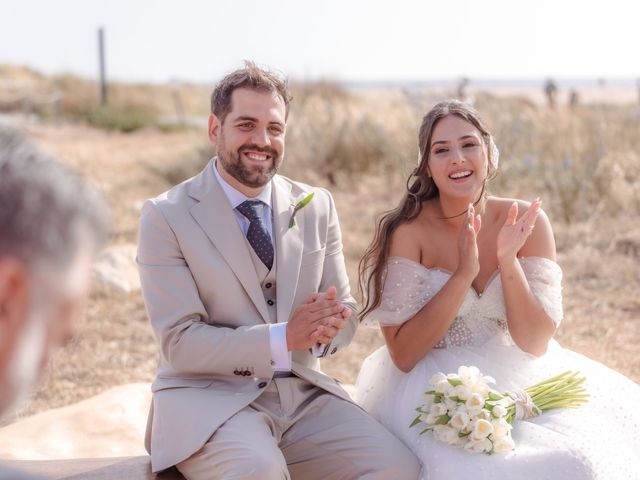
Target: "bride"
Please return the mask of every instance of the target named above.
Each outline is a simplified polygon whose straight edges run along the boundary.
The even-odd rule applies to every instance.
[[[625,377],[595,361],[561,347],[552,338],[563,316],[561,290],[562,271],[556,262],[555,242],[551,226],[539,199],[529,202],[485,195],[486,185],[498,168],[498,150],[475,110],[457,100],[439,103],[424,117],[419,134],[420,161],[408,183],[408,190],[400,205],[383,217],[360,266],[361,285],[368,294],[362,315],[365,324],[380,325],[386,344],[364,361],[356,386],[358,403],[412,448],[422,461],[424,479],[607,479],[640,478],[640,387]],[[409,428],[432,374],[457,372],[459,365],[475,365],[485,374],[495,378],[500,392],[525,387],[568,370],[579,370],[587,379],[589,403],[576,409],[553,410],[535,418],[515,423],[512,433],[517,448],[508,454],[476,455],[435,440],[431,433],[420,435],[420,427]]]

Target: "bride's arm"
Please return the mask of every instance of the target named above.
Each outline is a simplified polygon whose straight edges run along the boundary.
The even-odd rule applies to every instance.
[[[534,201],[524,215],[516,223],[517,207],[511,207],[507,220],[498,237],[498,258],[509,332],[516,345],[524,351],[539,356],[545,353],[550,339],[554,335],[556,327],[554,322],[544,309],[533,293],[517,256],[527,257],[531,256],[542,257],[556,261],[555,243],[551,226],[547,216],[540,208],[539,203]],[[520,249],[516,248],[521,240],[525,243]]]
[[[474,211],[470,209],[459,239],[460,262],[457,269],[438,293],[433,296],[413,317],[399,326],[381,326],[390,356],[397,368],[404,372],[408,372],[442,339],[452,323],[467,294],[479,268],[476,236],[480,226],[478,221],[474,224]],[[390,256],[397,256],[407,258],[417,263],[421,262],[420,246],[416,239],[423,233],[415,230],[412,225],[402,225],[393,234],[390,247]]]

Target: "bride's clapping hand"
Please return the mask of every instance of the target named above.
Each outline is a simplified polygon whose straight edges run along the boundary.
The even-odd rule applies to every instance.
[[[459,257],[457,272],[472,280],[476,277],[480,269],[479,260],[479,256],[477,244],[477,235],[481,227],[481,217],[475,214],[474,206],[470,204],[465,217],[458,239],[458,259]]]
[[[538,198],[533,201],[528,209],[519,220],[516,221],[518,214],[518,204],[514,201],[509,209],[506,220],[497,237],[497,255],[499,264],[503,264],[515,260],[518,252],[524,245],[534,228],[540,210],[541,200]]]

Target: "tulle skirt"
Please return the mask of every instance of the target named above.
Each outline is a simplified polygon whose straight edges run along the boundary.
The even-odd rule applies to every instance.
[[[552,339],[546,354],[539,358],[526,354],[515,346],[494,344],[479,347],[471,346],[432,350],[407,374],[397,369],[392,362],[386,347],[382,347],[365,359],[356,384],[356,401],[368,412],[377,419],[413,450],[423,464],[423,476],[425,480],[489,479],[493,480],[592,479],[612,480],[623,479],[640,479],[640,386],[618,373],[597,362],[562,347]],[[475,365],[485,374],[496,378],[496,389],[502,391],[523,388],[568,370],[579,370],[587,379],[589,403],[576,409],[563,409],[546,412],[536,418],[516,422],[512,434],[517,449],[507,454],[473,454],[435,440],[431,433],[420,435],[420,427],[409,428],[432,375],[437,372],[456,373],[460,365]]]

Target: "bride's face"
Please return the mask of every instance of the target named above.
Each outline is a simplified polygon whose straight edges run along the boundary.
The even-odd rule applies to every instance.
[[[428,173],[433,179],[442,195],[448,195],[458,197],[473,197],[478,194],[488,174],[488,161],[487,148],[479,131],[470,123],[454,115],[448,115],[439,121],[434,128],[430,147],[428,165]]]

